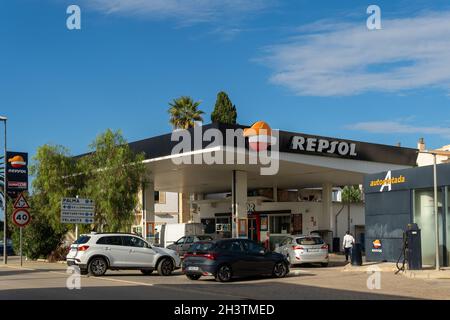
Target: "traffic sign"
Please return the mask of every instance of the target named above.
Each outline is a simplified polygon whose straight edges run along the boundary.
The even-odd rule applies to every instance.
[[[30,209],[30,207],[26,199],[23,194],[22,192],[17,199],[14,204],[14,208],[17,209]]]
[[[92,199],[69,198],[63,198],[61,202],[61,223],[66,224],[93,224],[95,221],[95,203]]]
[[[13,213],[12,217],[13,219],[14,224],[19,227],[22,228],[28,225],[31,221],[31,217],[27,209],[16,209]]]

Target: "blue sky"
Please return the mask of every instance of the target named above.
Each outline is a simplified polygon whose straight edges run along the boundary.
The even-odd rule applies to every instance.
[[[207,123],[218,91],[226,90],[237,107],[239,123],[248,124],[258,120],[267,120],[274,128],[388,144],[400,142],[405,146],[415,147],[419,137],[424,137],[431,148],[450,143],[450,4],[446,1],[356,1],[258,0],[252,2],[240,0],[75,0],[69,1],[47,0],[2,1],[0,7],[0,113],[9,117],[10,149],[33,154],[38,146],[47,143],[66,145],[73,154],[84,153],[95,136],[107,128],[121,129],[129,142],[169,132],[167,104],[172,99],[185,94],[202,101],[201,109],[207,112]],[[381,6],[383,30],[369,32],[366,27],[367,8],[371,3]],[[69,31],[66,27],[66,9],[72,3],[81,7],[82,31]]]

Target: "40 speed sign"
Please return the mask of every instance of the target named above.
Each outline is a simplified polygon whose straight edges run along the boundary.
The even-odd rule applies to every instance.
[[[22,228],[28,225],[31,221],[31,217],[29,213],[26,209],[18,209],[13,212],[12,218],[15,225]]]

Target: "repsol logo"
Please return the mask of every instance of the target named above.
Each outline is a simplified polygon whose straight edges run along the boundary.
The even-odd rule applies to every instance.
[[[291,141],[290,149],[295,150],[310,152],[322,153],[337,154],[343,156],[350,156],[355,157],[357,156],[356,147],[356,143],[350,143],[343,141],[331,141],[326,139],[320,138],[306,138],[302,136],[294,136]]]

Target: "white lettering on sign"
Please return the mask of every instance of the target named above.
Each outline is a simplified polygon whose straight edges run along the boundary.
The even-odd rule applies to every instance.
[[[91,224],[95,223],[95,203],[92,199],[70,198],[63,198],[61,202],[61,223],[66,224]]]
[[[392,171],[388,171],[386,176],[384,180],[385,182],[382,186],[380,190],[380,192],[383,192],[385,188],[388,188],[388,191],[391,191],[392,189]]]
[[[330,141],[325,139],[311,138],[307,138],[300,136],[293,136],[290,148],[293,150],[297,150],[301,151],[321,153],[338,154],[342,156],[348,156],[355,157],[358,155],[356,151],[356,144],[343,141]]]

